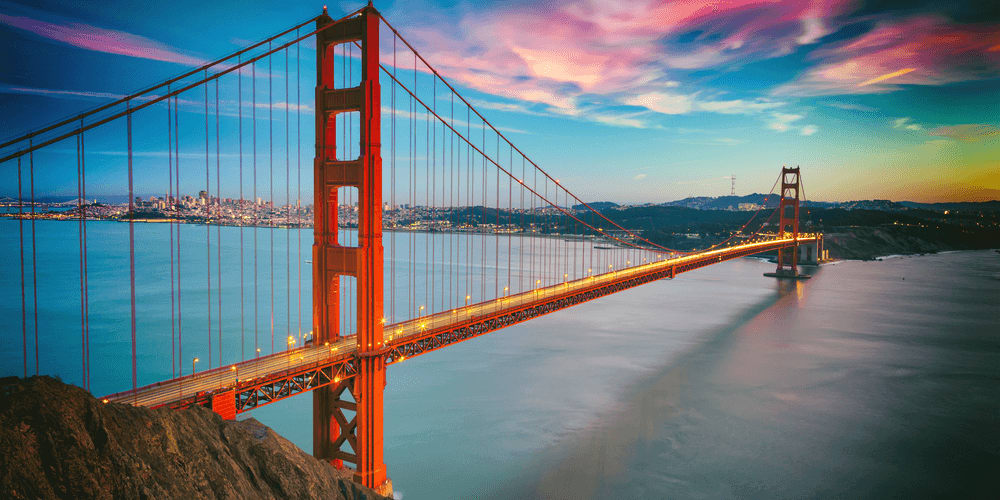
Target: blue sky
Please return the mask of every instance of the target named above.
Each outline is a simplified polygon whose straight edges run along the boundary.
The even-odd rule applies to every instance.
[[[652,203],[689,196],[729,194],[729,175],[736,175],[738,193],[767,192],[782,164],[801,165],[809,198],[831,200],[881,198],[938,201],[1000,199],[1000,9],[977,2],[952,2],[941,8],[933,2],[771,2],[767,1],[695,2],[418,2],[377,2],[376,7],[442,72],[524,151],[583,198]],[[38,1],[30,4],[0,1],[0,67],[5,68],[0,78],[0,136],[11,137],[165,79],[316,15],[323,4],[270,2],[73,3]],[[328,7],[335,17],[360,5],[339,2]],[[10,186],[9,165],[5,165],[4,187]],[[283,160],[283,127],[277,155]],[[311,161],[309,142],[302,152]]]

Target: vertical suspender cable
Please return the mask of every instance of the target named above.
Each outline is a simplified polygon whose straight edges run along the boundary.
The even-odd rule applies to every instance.
[[[408,192],[409,202],[408,206],[410,214],[415,214],[414,203],[415,183],[416,175],[415,171],[416,143],[415,106],[414,96],[410,96],[409,103],[409,126],[408,149],[409,162],[408,163]],[[412,229],[408,233],[408,257],[407,261],[408,275],[408,291],[409,295],[408,299],[408,317],[414,317],[415,299],[415,283],[413,265],[415,257],[415,244]],[[414,92],[416,92],[416,55],[414,55]]]
[[[290,190],[290,141],[289,128],[290,122],[289,107],[290,103],[289,92],[289,65],[288,50],[286,46],[284,50],[285,62],[285,71],[284,75],[285,87],[285,160],[286,165],[285,202],[285,233],[286,293],[286,333],[292,336],[291,321],[291,272],[290,261],[291,257],[290,248],[291,215]],[[301,338],[297,337],[301,342]]]
[[[390,86],[391,96],[391,141],[390,145],[391,151],[390,170],[391,174],[390,203],[390,208],[395,216],[392,225],[392,230],[390,237],[390,323],[395,323],[396,314],[395,297],[396,292],[395,285],[395,280],[396,276],[395,269],[395,253],[396,247],[395,243],[397,230],[396,225],[396,221],[398,221],[398,211],[395,200],[396,184],[395,164],[396,158],[396,116],[395,101],[396,93],[395,80],[397,64],[396,57],[396,36],[394,32],[393,37],[393,75],[394,79]]]
[[[221,220],[216,220],[216,264],[217,278],[216,282],[217,292],[217,334],[218,356],[218,366],[223,365],[222,322],[222,288],[221,271],[222,267],[221,236]],[[221,192],[221,166],[220,143],[219,104],[219,80],[215,79],[215,132],[216,154],[216,203],[217,219],[220,218],[222,205]]]
[[[563,260],[564,269],[569,266],[570,259],[569,258],[570,249],[569,242],[564,236],[562,237],[564,250],[564,262]],[[565,221],[563,229],[563,234],[568,234],[570,220],[564,216],[559,217]],[[567,210],[571,209],[568,199],[568,190],[564,190],[564,202]],[[564,271],[565,275],[569,272]]]
[[[455,296],[454,289],[454,223],[454,202],[453,195],[455,179],[454,176],[454,135],[452,132],[447,143],[448,151],[448,207],[449,205],[448,214],[450,224],[448,229],[449,259],[448,263],[449,273],[448,308],[453,309]],[[452,129],[454,120],[454,94],[450,95],[450,118]]]
[[[35,353],[35,374],[39,375],[39,354],[38,350],[39,344],[38,306],[37,289],[37,262],[35,220],[35,201],[33,155],[33,151],[29,156],[29,176],[31,221],[30,225],[32,244],[32,262],[33,318]],[[85,336],[87,367],[86,387],[89,391],[89,299],[87,293],[87,254],[86,225],[84,221],[84,248],[84,292],[85,316]],[[81,162],[82,179],[81,184],[85,197],[85,164]],[[83,157],[83,136],[81,132],[81,160]],[[28,145],[31,146],[31,140]]]
[[[485,226],[487,222],[487,172],[485,150],[486,152],[486,145],[485,122],[482,123],[482,131],[483,171],[483,187],[482,191],[483,199],[483,207],[481,225],[484,228],[482,232],[481,273],[481,300],[486,300],[486,256],[487,236],[485,232]]]
[[[496,297],[500,297],[499,267],[500,265],[499,251],[500,229],[500,167],[496,168],[496,193],[495,197],[496,209],[496,224],[494,230],[494,265],[495,289]],[[497,164],[501,160],[500,155],[499,136],[497,136],[496,149]]]
[[[448,305],[449,309],[455,309],[456,289],[456,279],[455,275],[456,269],[455,231],[457,226],[455,218],[457,214],[456,210],[455,187],[457,181],[460,181],[460,174],[456,178],[455,141],[454,132],[449,133],[448,148],[448,157],[449,173],[448,178],[449,184],[448,188],[449,218],[449,263],[450,285]],[[451,115],[450,119],[452,128],[454,128],[454,96],[452,92],[450,99]]]
[[[204,89],[204,105],[205,139],[205,178],[206,184],[204,197],[198,197],[205,202],[206,253],[206,271],[207,293],[206,307],[207,311],[208,368],[211,369],[212,365],[212,313],[211,260],[211,205],[209,145],[210,143],[209,122],[208,101],[208,85],[206,82],[203,87]],[[204,76],[207,78],[207,69]]]
[[[427,207],[426,212],[429,214],[432,208],[430,195],[431,185],[431,180],[430,176],[431,168],[431,141],[430,114],[425,114],[425,143],[425,196],[424,205]],[[425,239],[425,277],[424,281],[425,287],[425,291],[422,302],[429,307],[434,307],[429,299],[432,292],[430,285],[430,270],[432,263],[430,259],[432,235],[429,225],[429,215],[427,216],[428,230]]]
[[[526,169],[526,161],[522,154],[522,173],[520,183],[520,200],[519,204],[520,218],[519,245],[519,259],[518,264],[519,284],[518,288],[519,292],[525,291],[524,280],[524,247],[525,215],[524,192],[524,185]]]
[[[251,66],[252,97],[251,110],[252,130],[253,184],[251,205],[254,207],[253,214],[253,278],[254,300],[254,340],[255,356],[259,355],[260,350],[259,341],[259,315],[258,284],[258,229],[260,222],[257,217],[261,208],[257,194],[257,133],[256,110],[256,61]]]
[[[532,234],[529,241],[530,269],[529,287],[535,288],[536,279],[536,265],[535,265],[537,258],[535,254],[535,241],[537,237],[533,228],[537,227],[537,215],[535,211],[535,204],[536,194],[530,195],[531,208],[529,224],[532,229]],[[537,169],[533,169],[532,191],[537,192]]]
[[[297,194],[296,213],[297,219],[300,217],[301,201],[301,102],[300,43],[296,43],[296,89],[297,93],[296,104],[297,111],[296,116],[296,134],[297,144],[296,148],[297,158]],[[298,290],[297,299],[297,330],[300,337],[302,336],[302,305],[301,301],[302,291],[301,277],[302,257],[301,243],[302,233],[302,229],[301,225],[296,225],[297,243],[297,286]],[[300,38],[296,29],[296,39]]]
[[[270,219],[273,215],[274,207],[273,137],[273,68],[271,55],[267,57],[268,65],[268,118],[269,140],[269,150],[268,154],[269,162],[269,205],[268,209],[269,229],[268,233],[270,246],[269,259],[270,317],[271,352],[274,353],[274,331],[275,321],[274,298],[274,225]],[[269,55],[271,45],[269,41]]]
[[[24,359],[24,378],[28,378],[28,304],[25,298],[24,271],[24,199],[21,194],[21,157],[17,156],[17,237],[18,245],[21,251],[21,347],[23,351]],[[80,157],[80,139],[77,135],[76,144],[76,153],[77,169],[79,169]]]
[[[470,226],[466,230],[466,285],[465,296],[471,298],[472,280],[473,271],[472,264],[472,227],[474,223],[473,212],[474,203],[472,191],[474,170],[472,163],[471,148],[467,142],[466,147],[466,199],[467,211],[466,224]],[[471,107],[467,107],[467,118],[466,122],[467,128],[467,137],[471,137]]]
[[[26,320],[26,295],[24,255],[23,218],[22,175],[22,162],[21,157],[17,157],[17,164],[18,186],[18,223],[19,233],[20,267],[21,300],[22,312],[22,336],[23,358],[23,377],[27,378],[27,353]],[[77,138],[77,151],[78,173],[79,171],[79,138]],[[82,303],[82,286],[81,288],[81,305]]]
[[[238,153],[239,187],[239,198],[238,213],[242,214],[246,208],[244,204],[243,179],[243,151],[242,82],[242,65],[237,71],[238,117]],[[244,223],[240,220],[239,224],[240,258],[240,326],[241,348],[241,361],[245,361],[245,274],[244,251],[244,235],[243,227]],[[238,64],[242,64],[240,55],[238,58]]]
[[[84,286],[83,247],[83,228],[84,220],[82,204],[82,165],[80,162],[82,155],[78,155],[78,170],[77,174],[78,190],[77,204],[78,226],[79,262],[80,286],[80,310],[81,332],[81,362],[83,385],[86,389],[87,369],[86,345],[85,310]],[[27,375],[27,362],[26,341],[25,344],[25,378]],[[81,136],[77,135],[77,143],[78,151],[80,148]]]
[[[136,313],[135,290],[135,261],[134,238],[134,205],[133,172],[132,133],[132,113],[127,113],[127,138],[128,174],[129,210],[128,214],[129,224],[129,261],[130,283],[130,301],[131,319],[130,323],[131,337],[132,388],[134,392],[137,387],[136,337]],[[130,108],[130,100],[125,105]]]
[[[183,376],[182,331],[182,277],[181,230],[181,223],[176,224],[177,235],[176,242],[177,246],[176,250],[177,254],[177,353],[178,375]],[[179,121],[179,96],[174,96],[174,132],[175,136],[174,149],[174,158],[176,163],[174,171],[175,177],[175,188],[178,199],[178,205],[180,202],[180,167],[179,144],[180,140]]]
[[[171,289],[171,377],[176,378],[176,317],[175,291],[174,280],[174,225],[173,216],[168,221],[170,265],[170,273],[169,278]],[[168,190],[164,206],[173,211],[174,206],[173,159],[173,140],[172,99],[167,98],[168,148]],[[168,94],[170,91],[170,86],[168,85]]]
[[[548,283],[548,280],[550,276],[551,252],[551,234],[543,235],[544,249],[543,253],[544,257],[544,262],[541,273],[543,280],[542,286]],[[551,220],[549,208],[548,206],[544,206],[543,211],[543,218],[545,222],[543,226],[547,232],[551,231],[549,227]],[[545,198],[548,199],[548,177],[543,178],[544,186]]]
[[[430,130],[432,135],[431,142],[431,184],[430,184],[432,217],[436,217],[437,187],[437,122],[428,115],[428,122],[431,127]],[[430,261],[431,261],[430,272],[431,285],[430,292],[430,303],[428,312],[433,313],[437,311],[436,307],[436,292],[435,288],[437,283],[436,262],[436,231],[432,229],[429,235],[431,248]],[[433,97],[432,106],[432,110],[436,113],[436,86],[437,80],[436,76],[432,75],[432,93]]]

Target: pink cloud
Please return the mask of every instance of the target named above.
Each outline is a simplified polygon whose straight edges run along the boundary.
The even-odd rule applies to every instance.
[[[1000,26],[952,26],[939,17],[922,16],[895,23],[884,23],[863,36],[834,47],[821,49],[814,56],[824,62],[810,70],[796,81],[777,89],[775,94],[808,96],[815,95],[884,93],[899,89],[901,85],[939,85],[995,76],[1000,68],[1000,53],[991,49],[1000,42]]]
[[[552,113],[581,116],[584,97],[600,96],[611,106],[640,101],[635,98],[678,85],[670,76],[674,69],[696,69],[726,64],[752,56],[770,57],[787,53],[796,46],[813,43],[831,31],[831,20],[845,11],[848,0],[824,1],[735,0],[723,2],[642,0],[625,4],[600,0],[583,0],[557,3],[532,4],[514,9],[493,8],[463,13],[457,25],[445,30],[428,26],[406,29],[407,35],[440,72],[463,85],[497,96],[546,105]],[[668,42],[685,33],[699,33],[692,42],[679,43]],[[690,110],[713,111],[713,107],[690,106]],[[678,94],[695,95],[698,90],[690,89]]]
[[[160,61],[175,63],[187,66],[199,66],[205,63],[201,59],[184,54],[162,43],[137,35],[121,31],[101,28],[81,23],[71,22],[61,24],[43,21],[24,16],[17,16],[0,13],[0,23],[29,32],[47,39],[67,44],[76,47],[94,51]]]

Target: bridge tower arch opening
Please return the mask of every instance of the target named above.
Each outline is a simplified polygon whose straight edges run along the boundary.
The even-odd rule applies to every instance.
[[[313,397],[313,453],[340,468],[346,462],[354,464],[356,481],[382,493],[391,494],[391,488],[383,458],[383,393],[386,380],[383,327],[382,163],[380,149],[379,14],[370,4],[356,16],[336,22],[324,12],[317,22],[317,32],[316,146],[314,169],[313,324],[315,345],[334,343],[340,339],[340,276],[353,276],[356,280],[356,334],[358,374],[350,380],[315,389]],[[338,190],[345,187],[358,189],[358,238],[355,246],[344,245],[338,238]],[[361,82],[353,88],[336,88],[335,57],[337,46],[350,43],[361,46]],[[338,157],[338,115],[357,112],[360,116],[359,155],[355,158]],[[340,120],[341,126],[348,126],[349,120]]]

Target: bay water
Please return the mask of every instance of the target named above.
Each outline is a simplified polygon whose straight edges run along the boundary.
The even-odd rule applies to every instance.
[[[880,262],[845,261],[816,268],[811,281],[787,282],[762,277],[773,265],[758,259],[739,259],[663,280],[561,311],[391,366],[385,394],[385,461],[398,498],[759,498],[927,496],[985,497],[1000,484],[1000,254],[983,251],[888,259]],[[136,224],[137,346],[140,385],[190,371],[190,357],[207,358],[206,236],[216,245],[216,228],[181,224],[183,263],[184,354],[171,367],[169,251],[166,224]],[[99,396],[131,386],[127,224],[91,221],[88,225],[92,392]],[[39,314],[39,372],[80,384],[80,314],[76,222],[36,221]],[[238,228],[223,228],[222,363],[253,355],[254,345],[270,351],[272,315],[269,289],[258,294],[255,319],[250,298],[241,299],[234,275],[250,282],[254,270],[247,248],[255,229],[243,228],[244,262],[241,273]],[[275,329],[279,351],[286,334],[309,329],[311,307],[306,296],[298,319],[298,264],[303,264],[303,293],[308,294],[310,230],[258,230],[258,281],[271,279],[270,237],[274,235]],[[0,219],[0,316],[3,320],[0,367],[3,376],[23,373],[18,221]],[[311,450],[311,397],[299,396],[249,412],[306,451]],[[29,372],[34,373],[32,289],[26,295]],[[466,280],[474,287],[497,286],[481,268]],[[403,294],[410,263],[396,261],[396,285]],[[396,234],[400,256],[412,236]],[[217,329],[213,334],[215,364],[219,363]],[[405,317],[409,304],[394,312]],[[304,252],[296,252],[300,233]]]

